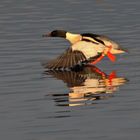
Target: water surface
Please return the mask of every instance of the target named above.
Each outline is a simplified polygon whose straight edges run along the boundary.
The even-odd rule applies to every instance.
[[[140,80],[140,54],[139,56],[140,48],[139,46],[140,42],[139,38],[140,22],[140,2],[137,0],[118,1],[104,0],[63,0],[59,1],[51,0],[26,0],[22,1],[14,0],[0,0],[0,45],[1,43],[0,52],[0,127],[0,139],[7,140],[11,139],[18,140],[54,140],[62,139],[89,140],[93,139],[102,140],[121,140],[125,139],[130,140],[140,138],[140,88],[139,84]],[[91,32],[92,33],[105,34],[121,44],[122,47],[127,49],[130,53],[117,56],[117,62],[113,64],[106,58],[96,66],[99,71],[88,69],[78,72],[45,72],[45,69],[41,66],[41,62],[56,57],[68,47],[69,43],[63,39],[45,39],[41,37],[43,33],[49,32],[55,29],[63,29],[77,33]]]

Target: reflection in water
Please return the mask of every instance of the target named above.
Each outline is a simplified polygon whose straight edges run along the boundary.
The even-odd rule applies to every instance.
[[[122,77],[117,77],[116,73],[117,72],[113,71],[108,75],[106,74],[96,67],[92,66],[93,67],[85,67],[81,69],[75,69],[71,71],[61,71],[55,70],[57,71],[49,70],[51,71],[46,71],[45,74],[50,75],[52,75],[58,79],[64,80],[62,81],[65,83],[66,83],[70,90],[70,92],[66,94],[52,94],[50,95],[54,97],[53,98],[58,106],[76,106],[81,105],[94,104],[96,99],[97,100],[106,99],[112,96],[113,94],[113,92],[117,91],[119,87],[127,82],[127,79],[126,79]]]

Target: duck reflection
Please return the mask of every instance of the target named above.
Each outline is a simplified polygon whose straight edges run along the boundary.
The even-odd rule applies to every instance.
[[[93,104],[97,103],[96,100],[107,99],[110,97],[112,97],[114,92],[118,90],[120,86],[125,84],[127,81],[127,79],[123,77],[119,77],[117,76],[115,71],[113,71],[108,75],[96,67],[94,66],[87,66],[89,67],[77,68],[76,68],[70,71],[52,70],[46,71],[45,74],[53,75],[55,78],[60,79],[65,83],[66,83],[70,90],[69,93],[65,94],[52,94],[53,98],[58,106],[75,106],[82,105]]]

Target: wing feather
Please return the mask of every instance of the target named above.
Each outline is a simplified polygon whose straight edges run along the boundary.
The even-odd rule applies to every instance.
[[[80,51],[74,50],[73,52],[71,48],[70,48],[67,50],[61,55],[55,59],[50,61],[45,64],[43,64],[44,67],[50,69],[56,69],[65,68],[63,69],[68,68],[70,68],[78,64],[78,63],[84,61],[82,60],[86,60],[86,58],[84,54]]]

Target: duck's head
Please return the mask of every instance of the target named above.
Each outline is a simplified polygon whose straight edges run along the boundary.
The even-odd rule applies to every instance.
[[[68,32],[64,30],[53,30],[52,32],[45,34],[41,35],[44,37],[61,37],[67,39],[69,41],[71,41],[69,42],[73,44],[81,40],[82,36],[79,34],[75,34]]]
[[[52,32],[45,34],[41,35],[44,37],[59,37],[66,38],[66,34],[67,32],[63,30],[53,30]]]

